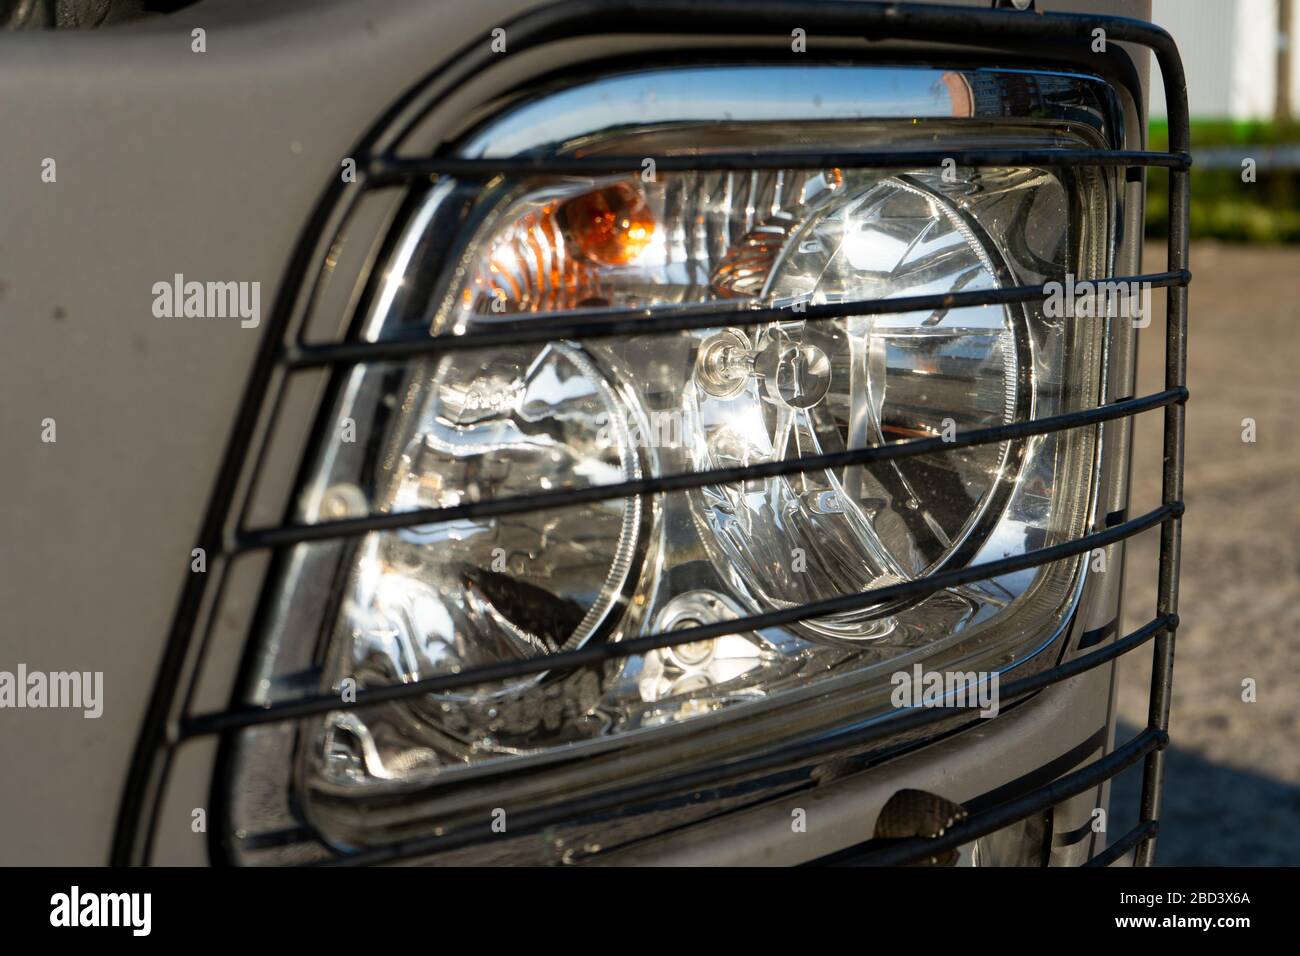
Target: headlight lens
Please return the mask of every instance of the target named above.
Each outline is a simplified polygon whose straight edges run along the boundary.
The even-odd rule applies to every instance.
[[[695,306],[788,308],[789,319],[696,331],[448,353],[404,366],[358,366],[338,396],[332,417],[364,423],[365,451],[325,443],[301,501],[300,520],[421,508],[626,481],[650,474],[732,467],[963,431],[1091,405],[1098,401],[1105,328],[1049,319],[1029,306],[978,306],[919,313],[806,320],[805,305],[984,289],[1037,282],[1106,262],[1109,227],[1106,177],[1027,169],[874,171],[829,169],[497,180],[481,191],[445,181],[429,191],[389,266],[389,282],[428,291],[413,300],[389,295],[365,332],[377,338],[417,321],[435,334],[463,334],[505,319],[547,322],[555,313],[594,308],[650,310]],[[1051,544],[1079,533],[1087,515],[1094,464],[1093,435],[1081,430],[870,465],[700,488],[693,491],[371,534],[351,544],[299,545],[265,639],[264,686],[273,697],[304,598],[337,580],[322,616],[324,683],[381,686],[834,597]],[[552,673],[336,713],[309,723],[295,773],[307,814],[331,841],[363,844],[420,828],[416,813],[377,827],[355,801],[550,762],[578,747],[609,754],[657,729],[730,720],[750,707],[788,712],[791,735],[877,714],[885,669],[925,657],[1010,663],[1033,656],[1059,632],[1081,580],[1080,562],[1070,561],[897,603],[630,657],[576,673]],[[825,146],[828,129],[777,123],[632,130],[583,138],[559,150],[633,155],[651,139],[681,153],[813,140]],[[426,257],[432,220],[443,214],[474,223],[444,267]],[[857,146],[853,128],[836,127],[837,141]],[[1053,127],[1054,141],[1087,144]],[[970,134],[953,127],[945,143]]]
[[[973,306],[921,315],[852,316],[830,321],[789,321],[760,328],[750,343],[740,330],[726,330],[703,341],[691,398],[698,429],[701,467],[721,468],[830,452],[1005,423],[1029,410],[1031,392],[1018,373],[1031,363],[1021,310]],[[753,608],[800,604],[915,577],[979,546],[978,520],[1015,482],[1011,448],[1004,444],[886,463],[705,489],[701,511],[721,571],[733,574]],[[760,295],[773,304],[822,303],[997,288],[1008,271],[954,202],[920,177],[851,174],[835,196],[814,206],[775,250]],[[886,635],[891,622],[873,609],[809,622],[804,627],[817,634],[853,639]],[[806,558],[799,573],[791,573],[791,548]]]
[[[635,497],[537,516],[455,521],[367,538],[359,555],[355,607],[372,615],[356,633],[379,642],[375,649],[353,653],[360,663],[383,654],[393,638],[417,654],[398,671],[437,671],[477,666],[510,657],[552,652],[579,646],[599,628],[626,584],[637,553],[642,503]],[[623,427],[619,397],[592,360],[579,349],[558,343],[438,362],[399,455],[389,510],[448,507],[487,496],[525,495],[535,490],[617,483],[640,477],[642,467]]]

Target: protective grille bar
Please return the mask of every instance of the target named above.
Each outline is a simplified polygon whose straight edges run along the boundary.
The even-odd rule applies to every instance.
[[[859,853],[837,854],[837,864],[851,866],[884,866],[931,860],[936,856],[998,830],[1062,802],[1099,784],[1152,753],[1162,749],[1168,744],[1168,734],[1149,727],[1107,755],[1043,787],[970,818],[936,837],[900,839],[884,847],[865,848]]]
[[[1158,507],[1145,515],[1059,545],[1035,550],[1022,555],[937,573],[883,587],[768,612],[636,638],[499,664],[476,667],[455,673],[366,691],[357,691],[357,701],[343,702],[336,693],[266,707],[224,711],[189,719],[182,723],[182,736],[192,736],[291,718],[346,709],[555,670],[579,667],[723,636],[778,627],[829,614],[859,610],[883,603],[928,595],[944,589],[1031,568],[1104,547],[1180,516],[1184,507],[1178,502]]]
[[[491,330],[455,335],[406,334],[379,341],[359,341],[314,345],[292,344],[285,349],[283,362],[289,370],[408,359],[450,352],[562,340],[575,341],[631,335],[661,335],[720,326],[749,327],[797,318],[812,321],[862,315],[887,315],[988,305],[1016,304],[1042,301],[1053,292],[1047,284],[940,294],[807,305],[797,312],[790,308],[719,309],[715,306],[666,310],[588,312],[581,317],[551,316],[544,327],[526,320],[485,321]],[[1169,288],[1190,283],[1190,271],[1176,271],[1107,278],[1105,282],[1146,285],[1152,288]]]
[[[657,172],[777,170],[781,169],[812,170],[839,167],[911,168],[938,167],[949,161],[959,167],[1040,166],[1061,168],[1100,167],[1160,167],[1183,170],[1190,168],[1191,158],[1188,153],[1054,148],[1027,149],[1001,148],[993,149],[925,150],[881,149],[865,153],[861,150],[817,151],[741,151],[725,153],[652,157]],[[368,162],[369,173],[377,185],[400,184],[444,176],[475,179],[536,174],[559,175],[594,175],[640,173],[646,157],[608,156],[554,158],[544,157],[479,158],[440,157],[407,159],[390,156],[378,156]],[[870,163],[863,163],[864,155],[869,155]]]
[[[903,711],[899,716],[834,736],[798,742],[756,756],[568,801],[560,806],[544,807],[511,815],[511,833],[536,832],[559,823],[657,799],[677,793],[703,790],[730,779],[747,777],[828,756],[843,755],[898,734],[943,722],[955,710],[976,711],[978,704],[942,709],[916,708]],[[1009,682],[1001,688],[1001,699],[1010,702],[1103,664],[1177,626],[1176,618],[1156,619],[1116,643],[1069,662],[1056,669]],[[419,838],[342,856],[323,865],[355,866],[392,862],[470,846],[493,836],[489,822],[457,829],[445,835]]]
[[[1154,837],[1158,834],[1159,825],[1157,820],[1146,820],[1133,828],[1101,852],[1093,857],[1082,865],[1086,867],[1107,867],[1120,859],[1140,842]]]
[[[374,531],[397,529],[467,519],[525,513],[624,498],[899,459],[971,446],[991,444],[1105,422],[1185,401],[1189,393],[1181,386],[1137,398],[1127,399],[1057,416],[956,433],[948,440],[941,436],[745,466],[671,474],[638,480],[478,501],[455,506],[371,514],[355,518],[251,529],[239,537],[232,547],[232,553],[355,536]]]
[[[727,325],[754,325],[790,318],[790,309],[721,310],[715,307],[562,316],[542,329],[507,320],[460,337],[413,335],[386,340],[304,345],[288,334],[303,301],[311,308],[328,236],[345,218],[344,188],[335,182],[300,245],[233,431],[198,543],[207,550],[213,571],[190,576],[177,613],[124,794],[112,857],[116,864],[147,862],[171,760],[182,741],[219,734],[225,742],[241,729],[556,669],[584,667],[648,651],[911,597],[1084,553],[1159,525],[1161,535],[1156,616],[1136,632],[1050,669],[1002,685],[1003,699],[1016,700],[1114,660],[1151,640],[1155,647],[1148,726],[1132,740],[1091,764],[973,818],[941,838],[862,848],[860,864],[914,862],[993,831],[1095,786],[1137,760],[1145,760],[1140,823],[1090,862],[1107,866],[1134,848],[1135,864],[1148,865],[1154,853],[1172,677],[1181,524],[1186,356],[1189,138],[1184,73],[1171,38],[1149,23],[1120,18],[865,2],[809,3],[792,0],[615,0],[572,0],[530,12],[508,25],[513,51],[583,34],[672,32],[757,36],[785,32],[791,22],[832,35],[954,43],[1088,41],[1098,27],[1112,40],[1147,46],[1160,61],[1169,112],[1169,152],[1052,149],[898,150],[736,153],[656,158],[661,171],[850,167],[900,168],[937,165],[1168,168],[1170,224],[1167,272],[1110,278],[1168,289],[1165,390],[1073,413],[968,432],[949,440],[925,439],[741,468],[659,476],[620,484],[336,521],[249,529],[236,519],[241,477],[268,401],[274,421],[288,375],[308,368],[338,371],[361,362],[404,361],[438,353],[511,344],[670,332]],[[227,710],[197,714],[191,708],[213,619],[235,555],[461,518],[502,515],[906,457],[1098,424],[1164,408],[1164,468],[1161,505],[1146,514],[1052,547],[799,607],[360,692],[354,702],[326,693],[249,708],[238,695]],[[800,741],[742,758],[512,814],[511,833],[526,833],[602,813],[837,756],[950,718],[953,709],[915,708],[841,733]],[[468,51],[394,115],[371,139],[353,194],[445,176],[466,178],[640,171],[644,157],[510,158],[401,157],[395,149],[417,120],[435,106],[440,96],[491,64],[485,45]],[[1045,285],[997,290],[806,306],[797,315],[809,319],[1039,301],[1049,294]],[[493,838],[487,822],[367,850],[342,853],[331,862],[342,865],[397,862],[468,846]]]

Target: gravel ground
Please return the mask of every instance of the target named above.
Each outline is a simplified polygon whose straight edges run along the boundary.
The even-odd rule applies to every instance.
[[[1300,446],[1295,435],[1300,403],[1300,249],[1203,244],[1192,247],[1190,317],[1184,536],[1171,734],[1158,860],[1163,865],[1300,865],[1300,555]],[[1158,531],[1142,535],[1130,547],[1125,599],[1125,631],[1142,625],[1154,612]],[[1131,515],[1155,506],[1160,494],[1161,414],[1142,415],[1136,432]],[[1121,734],[1145,724],[1150,654],[1126,655],[1118,679]],[[1163,294],[1156,292],[1157,314],[1142,343],[1138,395],[1163,388]],[[1137,802],[1140,767],[1115,782],[1110,831],[1117,834]],[[1151,247],[1145,260],[1148,271],[1163,269],[1164,249]],[[1242,441],[1243,418],[1255,419],[1258,439],[1252,445]],[[1242,701],[1244,679],[1256,681],[1257,702]]]

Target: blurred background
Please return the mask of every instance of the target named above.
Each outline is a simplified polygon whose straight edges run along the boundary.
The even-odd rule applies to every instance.
[[[1171,33],[1180,47],[1188,78],[1192,123],[1191,269],[1186,474],[1182,572],[1170,749],[1157,858],[1161,865],[1300,865],[1300,449],[1294,432],[1300,406],[1300,67],[1300,30],[1294,0],[1154,0],[1152,19]],[[1153,616],[1158,537],[1147,533],[1129,545],[1124,628],[1131,631]],[[1156,506],[1160,496],[1161,418],[1145,414],[1136,428],[1131,514]],[[1118,682],[1121,736],[1145,725],[1150,655],[1123,656]],[[1150,179],[1145,270],[1164,269],[1167,207],[1165,174]],[[1140,344],[1139,394],[1163,388],[1163,294],[1155,294],[1156,317]],[[1122,832],[1135,821],[1141,765],[1118,780],[1112,792],[1110,832]],[[1152,93],[1151,148],[1164,148],[1168,139],[1163,95]],[[1243,680],[1256,683],[1256,702],[1243,701]],[[1243,441],[1244,418],[1255,421],[1256,441]],[[1254,160],[1254,182],[1243,180],[1243,160]]]

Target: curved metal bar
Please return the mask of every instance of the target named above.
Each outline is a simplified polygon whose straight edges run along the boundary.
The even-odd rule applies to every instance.
[[[1159,827],[1158,820],[1148,820],[1140,823],[1117,840],[1100,853],[1083,863],[1082,866],[1091,868],[1102,867],[1108,867],[1140,842],[1152,839],[1158,835]]]
[[[748,327],[797,318],[801,320],[824,320],[848,316],[893,314],[1041,301],[1055,292],[1050,284],[834,303],[807,304],[798,313],[789,308],[720,309],[712,303],[704,307],[674,308],[671,313],[658,310],[607,310],[576,314],[549,314],[545,323],[533,319],[492,322],[480,330],[462,335],[427,335],[423,330],[377,341],[356,341],[314,345],[291,345],[284,351],[284,363],[290,370],[408,359],[431,354],[515,345],[639,335],[660,335],[689,330],[722,327]],[[1106,278],[1091,281],[1166,288],[1188,285],[1192,276],[1188,270]]]
[[[1043,565],[1112,544],[1182,515],[1183,504],[1176,501],[1109,528],[1058,545],[991,562],[985,562],[890,585],[782,609],[612,643],[592,645],[570,651],[468,669],[461,672],[357,692],[354,700],[344,701],[337,694],[325,694],[266,706],[234,709],[184,719],[180,726],[180,739],[287,719],[358,707],[549,671],[587,666],[658,649],[791,624],[829,614],[859,610],[892,601],[924,596],[941,590]]]
[[[933,838],[913,837],[874,847],[863,843],[861,855],[839,862],[843,866],[885,866],[920,862],[1007,826],[1092,788],[1148,755],[1165,747],[1169,737],[1163,730],[1148,728],[1123,746],[1078,770],[1027,794],[970,818]]]
[[[861,747],[903,731],[931,725],[949,717],[954,709],[976,709],[970,706],[963,708],[913,708],[896,717],[837,735],[804,741],[724,765],[713,765],[670,778],[650,781],[556,805],[511,814],[511,833],[531,833],[562,821],[655,800],[676,793],[689,792],[719,785],[722,781],[750,776]],[[490,822],[468,826],[441,836],[423,837],[345,855],[324,864],[349,866],[394,862],[468,846],[493,837]],[[1051,670],[1003,685],[1000,697],[1007,702],[1108,662],[1161,633],[1177,623],[1158,618],[1119,642]]]
[[[958,433],[949,440],[941,436],[745,466],[678,473],[630,481],[485,500],[447,507],[375,513],[359,517],[247,530],[232,543],[229,553],[354,537],[367,533],[467,519],[517,514],[721,484],[894,460],[965,447],[990,444],[1106,422],[1188,400],[1187,388],[1181,387],[1066,414]]]
[[[657,172],[779,170],[812,170],[832,168],[879,168],[940,167],[946,160],[962,167],[1027,166],[1048,167],[1160,167],[1186,170],[1192,163],[1190,154],[1173,152],[1051,148],[1029,149],[991,148],[987,149],[928,150],[906,149],[817,151],[741,151],[724,153],[636,157],[627,156],[472,158],[457,157],[403,158],[384,155],[369,160],[368,175],[379,185],[399,184],[445,176],[480,179],[536,174],[561,175],[599,175],[640,174],[644,161],[651,159]]]

